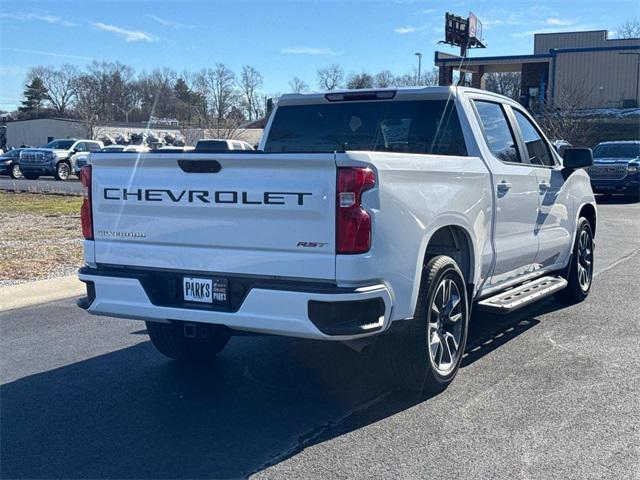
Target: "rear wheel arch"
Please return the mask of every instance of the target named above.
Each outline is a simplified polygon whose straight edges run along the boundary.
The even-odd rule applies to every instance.
[[[459,267],[467,284],[473,283],[474,275],[474,256],[473,243],[469,234],[465,228],[457,225],[449,225],[440,228],[430,237],[426,247],[423,262],[423,267],[434,257],[440,255],[446,255],[455,260]]]

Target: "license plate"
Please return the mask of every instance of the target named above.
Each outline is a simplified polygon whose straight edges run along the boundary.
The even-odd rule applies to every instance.
[[[226,304],[228,296],[228,280],[217,278],[210,279],[205,278],[189,277],[184,276],[183,279],[183,297],[185,301],[202,303],[217,304]]]

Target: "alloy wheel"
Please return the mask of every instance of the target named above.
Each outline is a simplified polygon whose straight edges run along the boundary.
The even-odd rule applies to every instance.
[[[64,180],[68,179],[70,171],[69,170],[69,166],[65,163],[60,163],[58,166],[58,177],[63,180]]]
[[[18,164],[14,164],[12,167],[12,175],[10,175],[14,178],[21,178],[22,176],[19,165]]]
[[[588,230],[584,229],[580,233],[578,244],[578,253],[577,266],[578,282],[582,291],[586,292],[589,288],[592,280],[593,262],[593,244],[591,236]]]
[[[457,364],[459,357],[462,353],[460,347],[463,330],[463,323],[464,307],[459,288],[452,278],[445,276],[439,283],[429,309],[428,336],[430,358],[435,368],[439,374],[445,376],[452,372]]]

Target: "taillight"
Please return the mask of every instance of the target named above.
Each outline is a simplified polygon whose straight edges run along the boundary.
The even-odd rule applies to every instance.
[[[81,218],[82,230],[84,238],[89,240],[93,239],[92,205],[91,202],[91,165],[84,165],[80,171],[80,179],[84,189],[84,197],[81,209]]]
[[[354,254],[367,252],[371,246],[371,215],[361,207],[361,194],[375,186],[375,173],[369,168],[338,168],[337,185],[336,220],[336,253],[341,254]]]

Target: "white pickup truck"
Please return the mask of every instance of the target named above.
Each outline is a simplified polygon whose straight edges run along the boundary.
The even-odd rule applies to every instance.
[[[223,153],[96,153],[80,175],[87,192],[82,211],[86,266],[78,272],[88,291],[78,304],[92,314],[145,320],[150,338],[159,351],[178,360],[208,360],[215,356],[234,334],[250,332],[346,342],[357,348],[380,337],[385,358],[401,388],[434,391],[444,389],[455,376],[463,355],[472,305],[507,313],[558,291],[572,301],[584,300],[591,288],[596,209],[588,175],[581,169],[593,163],[590,149],[566,149],[562,160],[526,111],[516,101],[476,89],[436,87],[283,96],[268,124],[258,150]]]

